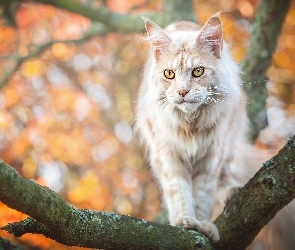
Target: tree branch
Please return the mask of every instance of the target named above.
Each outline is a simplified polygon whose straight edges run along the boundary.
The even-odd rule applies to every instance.
[[[4,0],[2,1],[1,1],[0,5],[3,9],[2,13],[0,15],[3,19],[5,25],[9,25],[13,27],[16,27],[16,23],[15,16],[17,10],[19,6],[19,1],[17,0]]]
[[[248,115],[252,126],[251,133],[252,140],[255,140],[261,129],[265,128],[267,124],[265,103],[267,96],[267,92],[264,81],[266,77],[266,72],[271,63],[272,56],[276,48],[278,38],[281,32],[281,28],[285,17],[290,5],[291,0],[261,0],[254,20],[252,33],[249,39],[249,44],[244,58],[241,64],[241,67],[244,74],[243,79],[244,83],[252,83],[250,84],[245,84],[245,89],[247,93],[250,105],[248,107]]]
[[[122,14],[112,11],[105,7],[95,8],[91,7],[91,6],[70,0],[62,0],[64,1],[56,0],[23,0],[29,2],[37,2],[51,5],[55,7],[81,15],[90,19],[93,21],[97,21],[102,23],[107,26],[109,31],[114,31],[127,33],[134,32],[140,32],[144,31],[144,23],[139,15],[134,15]],[[164,20],[163,16],[162,16],[157,13],[145,13],[146,16],[156,21],[160,25],[164,25]]]
[[[197,20],[194,11],[194,5],[192,0],[186,0],[186,1],[185,5],[182,0],[173,0],[175,1],[168,0],[164,0],[165,8],[165,19],[166,25],[167,25],[173,22],[181,21],[183,20],[196,22]]]
[[[45,187],[41,187],[36,182],[20,177],[15,170],[2,162],[0,166],[0,200],[10,207],[27,214],[32,217],[21,222],[10,224],[1,228],[18,236],[28,233],[40,233],[63,244],[95,248],[118,249],[213,249],[207,238],[196,232],[177,227],[162,225],[128,216],[82,209],[77,209],[68,204],[56,193]],[[257,234],[274,216],[277,212],[294,199],[295,195],[294,185],[295,181],[295,135],[293,135],[280,152],[274,157],[265,163],[263,167],[245,186],[240,193],[232,198],[221,215],[215,222],[219,230],[221,240],[215,247],[219,249],[245,249],[251,242]]]
[[[0,88],[2,88],[8,81],[17,70],[21,67],[23,63],[30,59],[38,56],[44,51],[48,48],[57,43],[69,43],[78,44],[84,42],[89,39],[96,36],[100,35],[104,35],[107,31],[107,30],[103,24],[95,23],[93,23],[91,27],[88,31],[86,31],[82,37],[78,39],[64,40],[52,40],[44,44],[40,45],[35,45],[33,46],[34,48],[32,52],[25,56],[20,56],[19,54],[6,56],[5,59],[13,59],[15,64],[13,68],[9,70],[6,70],[1,78],[0,83]]]
[[[18,223],[14,223],[7,226],[2,227],[2,229],[19,236],[29,232],[32,233],[40,233],[63,244],[94,248],[117,249],[205,249],[213,249],[207,238],[194,231],[190,231],[180,227],[174,227],[167,225],[162,225],[129,216],[125,216],[112,213],[100,212],[91,210],[77,209],[67,203],[56,193],[46,187],[42,187],[34,181],[23,178],[17,174],[15,170],[2,162],[0,165],[0,200],[10,207],[27,214],[35,219],[30,218]]]
[[[144,23],[139,15],[135,16],[124,14],[124,15],[111,11],[105,7],[101,7],[97,9],[92,8],[91,5],[83,4],[70,0],[65,0],[61,1],[55,0],[25,0],[25,2],[37,2],[52,5],[55,7],[59,8],[79,14],[92,20],[100,22],[101,23],[93,23],[91,28],[85,33],[81,39],[69,40],[54,40],[39,46],[35,45],[35,51],[25,56],[13,55],[8,57],[15,60],[15,66],[10,70],[5,72],[0,81],[0,88],[6,84],[10,78],[21,66],[25,62],[29,59],[40,55],[42,52],[56,43],[80,43],[95,36],[102,35],[112,31],[117,31],[126,33],[131,32],[142,32],[144,29]],[[192,0],[188,0],[188,4],[184,4],[180,0],[165,2],[166,12],[165,10],[166,15],[160,15],[156,13],[145,13],[145,15],[151,18],[159,24],[163,26],[166,24],[171,22],[173,16],[174,21],[183,19],[188,20],[196,20],[194,16]]]
[[[11,242],[7,239],[1,238],[0,236],[0,249],[3,250],[24,250],[24,248],[20,247],[19,248],[16,244],[12,243],[9,243]]]
[[[262,129],[267,125],[265,102],[266,101],[267,93],[264,82],[266,72],[271,63],[272,54],[275,50],[278,38],[281,32],[281,28],[286,14],[290,6],[291,0],[287,0],[283,1],[279,0],[261,0],[253,24],[253,30],[249,40],[248,49],[242,62],[241,67],[244,73],[243,81],[250,84],[245,84],[245,88],[249,98],[248,113],[252,128],[251,137],[253,141]],[[144,29],[144,24],[138,15],[135,16],[126,14],[122,14],[111,11],[107,7],[93,8],[88,4],[83,4],[70,0],[20,0],[18,1],[37,2],[47,4],[72,12],[79,14],[92,20],[100,22],[104,24],[108,27],[108,31],[129,32],[142,32]],[[158,25],[163,26],[173,21],[184,20],[196,21],[193,11],[193,4],[192,0],[187,0],[185,5],[181,0],[168,1],[170,0],[165,0],[165,12],[161,15],[154,13],[145,13],[145,15],[155,21]]]
[[[57,194],[33,181],[22,178],[11,168],[2,162],[0,166],[0,199],[9,206],[33,217],[20,222],[11,224],[2,228],[18,236],[28,232],[35,233],[41,233],[63,244],[97,248],[116,249],[214,249],[205,237],[195,232],[176,227],[149,222],[128,216],[123,216],[111,213],[104,213],[91,210],[77,209],[68,204]],[[219,249],[245,249],[259,231],[278,211],[292,200],[295,196],[294,182],[295,160],[295,134],[287,143],[277,156],[265,163],[263,168],[253,177],[240,193],[232,198],[222,214],[216,221],[222,240],[215,246]],[[275,0],[268,1],[262,0],[258,9],[249,46],[242,67],[245,73],[244,81],[253,83],[263,80],[278,38],[284,17],[290,5],[290,0],[283,1]],[[94,9],[89,6],[68,0],[37,0],[33,1],[48,4],[80,14],[91,19],[108,25],[108,31],[134,32],[144,30],[143,23],[138,16],[122,15],[111,11],[106,8]],[[253,138],[257,135],[261,127],[265,126],[266,120],[262,118],[265,113],[265,100],[267,93],[263,84],[252,84],[246,86],[251,105],[248,111],[254,131]],[[52,41],[46,44],[36,47],[35,51],[25,57],[17,58],[16,71],[24,61],[39,54],[55,42],[74,42],[78,40],[68,40],[66,41]],[[166,19],[156,14],[151,18],[162,26]],[[272,22],[275,17],[277,22]],[[105,31],[105,26],[101,27]]]
[[[88,4],[83,4],[70,0],[22,0],[28,2],[37,2],[51,5],[55,7],[81,15],[95,21],[101,22],[107,26],[109,31],[123,32],[125,33],[136,32],[140,32],[144,31],[144,23],[142,20],[140,15],[121,14],[110,10],[106,7],[93,8]],[[148,17],[154,21],[160,26],[164,26],[172,22],[183,20],[192,21],[196,21],[196,18],[194,14],[193,1],[191,0],[187,0],[185,5],[182,0],[173,0],[175,1],[164,0],[165,10],[161,16],[157,13],[150,12],[143,14]]]
[[[252,241],[261,229],[274,217],[276,213],[289,203],[295,198],[295,190],[294,186],[295,180],[295,136],[294,134],[276,156],[267,161],[254,177],[245,185],[239,193],[233,196],[219,218],[215,221],[220,233],[221,241],[215,246],[219,249],[245,249]]]

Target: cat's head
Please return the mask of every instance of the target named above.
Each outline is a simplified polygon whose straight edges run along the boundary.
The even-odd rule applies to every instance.
[[[229,82],[237,75],[238,70],[230,56],[223,52],[224,48],[222,24],[219,17],[219,12],[209,19],[205,25],[199,30],[197,25],[191,22],[181,22],[170,25],[164,30],[147,18],[143,18],[145,22],[149,42],[152,48],[154,64],[155,65],[153,74],[157,83],[162,91],[162,98],[177,109],[189,114],[194,113],[200,106],[210,107],[223,103],[229,88],[224,78],[228,77]],[[231,71],[230,66],[236,72],[233,74],[226,74]]]

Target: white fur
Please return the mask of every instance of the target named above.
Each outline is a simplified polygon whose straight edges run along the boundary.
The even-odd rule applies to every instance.
[[[248,123],[245,106],[244,93],[240,86],[240,71],[230,54],[227,44],[222,41],[222,27],[219,17],[214,15],[204,26],[201,30],[195,30],[196,24],[185,22],[169,25],[165,31],[149,20],[145,18],[150,43],[153,52],[145,66],[143,77],[139,93],[137,110],[136,114],[137,122],[136,127],[148,151],[151,167],[163,191],[163,198],[168,209],[170,224],[196,229],[208,236],[213,241],[219,241],[219,235],[216,227],[210,220],[210,214],[214,217],[221,213],[232,187],[242,186],[248,178],[245,170],[252,165],[247,164],[247,151],[253,151],[246,138]],[[199,77],[192,77],[192,70],[197,67],[204,67],[204,74]],[[175,74],[175,79],[165,79],[164,70],[172,70]],[[223,180],[219,179],[221,171],[225,175]],[[259,166],[263,161],[257,161],[255,166]],[[179,94],[186,92],[184,96]]]

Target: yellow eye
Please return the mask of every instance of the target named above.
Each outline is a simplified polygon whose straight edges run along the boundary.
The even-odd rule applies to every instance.
[[[164,70],[164,76],[168,79],[174,79],[175,78],[175,74],[174,71],[170,70]]]
[[[201,77],[199,76],[203,75],[204,71],[204,68],[200,66],[195,68],[194,68],[192,72],[192,76],[195,77]]]

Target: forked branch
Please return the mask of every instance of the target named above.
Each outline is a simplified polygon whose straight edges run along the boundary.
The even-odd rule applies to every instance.
[[[245,249],[264,225],[281,209],[295,198],[295,191],[294,187],[295,179],[295,135],[293,135],[280,152],[274,157],[265,163],[262,168],[245,186],[240,193],[232,198],[221,215],[215,222],[220,232],[221,240],[216,246],[212,246],[206,237],[196,232],[177,227],[150,222],[132,217],[115,214],[83,209],[77,209],[68,204],[56,193],[45,187],[41,186],[34,181],[23,178],[13,169],[2,162],[0,166],[0,200],[10,207],[27,214],[32,217],[20,222],[10,224],[1,228],[17,236],[27,233],[40,233],[65,245],[73,245],[86,247],[112,249],[215,249]],[[239,213],[243,206],[243,214]]]

